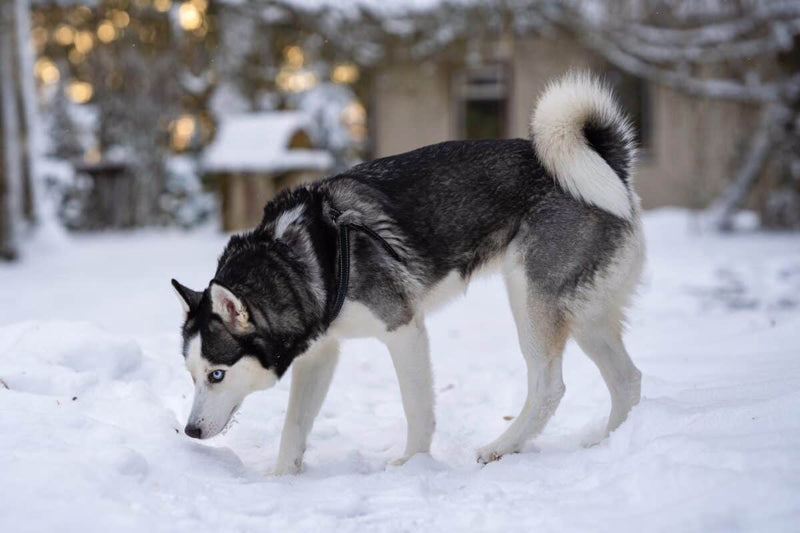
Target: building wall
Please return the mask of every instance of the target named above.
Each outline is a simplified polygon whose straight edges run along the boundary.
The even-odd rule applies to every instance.
[[[636,187],[645,208],[672,205],[703,208],[714,197],[731,174],[756,119],[757,110],[741,104],[691,97],[661,86],[650,84],[648,88],[651,124],[649,149],[641,152],[636,175]],[[457,138],[452,79],[462,66],[443,60],[438,63],[388,65],[376,76],[372,109],[376,156],[392,155],[424,145]],[[526,37],[511,40],[510,46],[497,46],[487,60],[502,61],[510,66],[509,137],[527,137],[531,112],[537,98],[548,82],[572,69],[588,69],[601,72],[609,66],[603,59],[566,38]]]
[[[637,166],[636,187],[645,208],[670,205],[698,208],[706,206],[719,192],[739,161],[739,156],[755,124],[757,109],[733,102],[713,101],[701,98],[691,97],[662,86],[649,85],[653,126],[651,149],[643,151]]]
[[[451,71],[445,64],[432,63],[395,65],[385,69],[377,74],[374,84],[372,109],[375,140],[375,155],[379,157],[403,152],[427,145],[451,139],[453,129],[453,108],[451,104],[450,89]]]
[[[512,68],[512,77],[510,131],[510,136],[527,138],[529,134],[530,117],[537,99],[550,81],[564,75],[571,69],[588,69],[596,71],[600,70],[604,64],[601,60],[578,45],[573,41],[565,39],[555,39],[539,37],[514,40],[513,53],[508,61]]]

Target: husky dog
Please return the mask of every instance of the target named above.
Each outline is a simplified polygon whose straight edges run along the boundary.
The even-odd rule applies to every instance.
[[[640,398],[640,375],[622,343],[624,311],[641,275],[644,251],[638,200],[631,183],[635,144],[629,123],[608,88],[588,74],[571,74],[546,88],[531,117],[531,139],[462,141],[446,142],[361,164],[341,174],[278,196],[265,207],[263,221],[254,230],[231,238],[219,260],[215,276],[204,292],[193,291],[172,280],[186,312],[183,330],[185,361],[195,383],[194,403],[184,432],[195,439],[218,435],[250,392],[271,387],[293,366],[291,389],[276,469],[278,475],[300,471],[307,438],[327,392],[338,358],[339,339],[372,336],[386,343],[396,370],[408,426],[405,453],[395,464],[429,450],[434,429],[434,396],[424,313],[463,291],[471,277],[493,264],[501,267],[527,368],[528,396],[518,416],[500,437],[477,451],[478,462],[486,463],[515,452],[542,430],[563,397],[562,352],[571,335],[599,368],[613,401],[606,431],[617,429]]]

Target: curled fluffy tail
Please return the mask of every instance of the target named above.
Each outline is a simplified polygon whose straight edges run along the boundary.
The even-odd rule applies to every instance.
[[[531,120],[531,131],[534,148],[542,164],[555,178],[563,189],[574,197],[624,219],[632,219],[633,210],[630,174],[635,155],[634,137],[629,121],[618,105],[610,89],[592,75],[572,73],[549,85],[539,99]]]

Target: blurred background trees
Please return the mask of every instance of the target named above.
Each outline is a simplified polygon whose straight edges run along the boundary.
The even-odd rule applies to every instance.
[[[33,84],[32,63],[32,53],[28,40],[30,32],[30,10],[26,0],[15,0],[0,3],[0,134],[0,225],[0,258],[14,258],[17,252],[16,235],[21,226],[36,222],[34,199],[36,152],[35,143],[37,138],[36,95]]]
[[[204,156],[225,116],[296,110],[308,116],[308,143],[291,137],[292,147],[322,149],[331,154],[330,173],[363,159],[446,138],[525,135],[526,111],[545,78],[575,66],[605,72],[636,119],[644,151],[640,189],[646,206],[675,204],[708,209],[715,226],[730,229],[735,212],[744,207],[758,209],[765,227],[800,226],[800,39],[800,3],[795,1],[601,0],[393,1],[201,0],[41,0],[13,0],[0,5],[0,80],[2,141],[0,183],[0,256],[13,257],[16,243],[51,203],[60,223],[75,230],[152,225],[191,226],[211,216],[221,177],[204,172]],[[252,169],[224,179],[282,179],[271,169]],[[262,131],[265,143],[273,142],[268,131]]]

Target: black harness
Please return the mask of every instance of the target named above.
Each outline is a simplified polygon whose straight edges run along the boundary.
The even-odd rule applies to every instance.
[[[328,324],[332,323],[337,317],[340,312],[345,300],[349,285],[350,269],[350,230],[359,231],[369,236],[379,244],[395,261],[403,262],[400,256],[383,237],[366,225],[355,223],[338,224],[338,251],[336,281],[336,291],[329,317]],[[331,208],[329,213],[335,225],[342,212]]]

